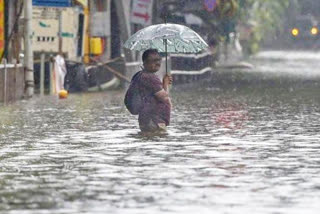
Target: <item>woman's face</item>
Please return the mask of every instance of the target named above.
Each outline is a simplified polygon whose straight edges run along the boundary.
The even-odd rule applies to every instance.
[[[162,60],[160,55],[156,53],[152,53],[154,54],[150,54],[144,63],[144,68],[149,72],[155,73],[156,72],[160,69],[161,65],[161,60]]]

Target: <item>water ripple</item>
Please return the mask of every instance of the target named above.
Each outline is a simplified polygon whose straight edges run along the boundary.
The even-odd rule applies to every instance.
[[[308,93],[303,89],[291,92],[282,88],[258,89],[246,88],[235,90],[209,90],[210,84],[199,88],[182,89],[178,87],[172,91],[174,107],[171,125],[166,135],[146,136],[139,132],[137,118],[129,114],[123,107],[123,92],[119,91],[104,93],[77,95],[72,95],[66,100],[58,100],[52,97],[36,98],[27,102],[22,101],[10,106],[1,107],[0,122],[0,213],[12,214],[23,213],[48,213],[52,214],[81,213],[213,213],[261,213],[317,213],[320,208],[319,202],[320,194],[320,147],[319,142],[320,102],[313,93]]]

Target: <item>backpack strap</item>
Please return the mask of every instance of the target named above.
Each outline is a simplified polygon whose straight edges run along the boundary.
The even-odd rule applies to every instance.
[[[135,81],[139,81],[141,78],[143,70],[140,71],[133,75],[135,76],[132,77],[131,83],[131,85],[134,81],[136,85],[138,83]],[[148,97],[150,97],[154,95],[153,93],[150,93],[145,96],[141,98],[143,99],[143,100],[147,98]]]
[[[140,71],[135,74],[134,75],[132,78],[131,82],[136,81],[136,79],[140,78],[142,73],[142,71]]]

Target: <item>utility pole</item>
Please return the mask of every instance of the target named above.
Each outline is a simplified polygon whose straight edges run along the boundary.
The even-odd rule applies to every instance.
[[[129,25],[128,20],[126,17],[130,14],[126,14],[125,5],[123,4],[128,4],[129,1],[119,0],[114,0],[117,12],[120,28],[122,42],[126,42],[130,35],[130,23]],[[134,58],[131,51],[125,50],[124,52],[125,56],[125,60],[126,62],[130,62],[134,61]]]
[[[59,35],[59,46],[58,51],[61,56],[62,54],[63,41],[62,34],[62,10],[59,10],[59,30],[58,35],[59,33],[58,37]]]
[[[24,19],[25,23],[24,30],[24,67],[26,74],[25,80],[26,86],[26,96],[29,98],[33,96],[34,94],[34,80],[33,63],[33,59],[32,38],[32,28],[31,24],[32,20],[32,0],[25,0],[24,3]]]

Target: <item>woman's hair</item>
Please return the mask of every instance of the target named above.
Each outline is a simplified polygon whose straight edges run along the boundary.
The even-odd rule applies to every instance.
[[[154,54],[159,54],[158,50],[156,49],[149,49],[145,51],[144,52],[142,56],[142,61],[145,62],[148,58],[149,55]]]

